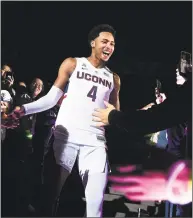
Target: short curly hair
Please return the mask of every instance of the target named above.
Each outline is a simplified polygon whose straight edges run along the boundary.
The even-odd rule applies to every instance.
[[[98,37],[101,32],[108,32],[112,34],[115,39],[116,32],[115,29],[111,26],[107,24],[101,24],[99,25],[98,25],[92,28],[88,35],[88,42],[90,46],[91,41],[92,41]]]

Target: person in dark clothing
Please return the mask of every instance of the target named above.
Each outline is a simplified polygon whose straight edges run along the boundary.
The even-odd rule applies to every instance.
[[[168,136],[168,146],[167,150],[171,153],[175,155],[180,159],[185,159],[183,158],[189,159],[193,158],[191,157],[190,146],[187,145],[191,143],[188,139],[191,134],[190,130],[191,128],[191,120],[192,122],[191,116],[187,121],[183,123],[179,123],[179,124],[167,130]],[[190,78],[190,74],[188,78],[186,75],[179,72],[179,69],[177,69],[176,72],[176,82],[179,87],[183,87]],[[184,106],[185,107],[184,111],[185,114],[185,110],[187,110],[188,109]],[[187,98],[187,96],[184,96],[184,98]],[[181,111],[180,114],[184,112],[183,111]],[[190,108],[192,107],[190,106],[189,106]]]
[[[191,90],[192,86],[192,82],[191,79],[185,82],[183,86],[176,87],[175,92],[172,93],[162,104],[153,106],[148,110],[131,110],[126,113],[119,111],[115,110],[115,109],[110,103],[105,103],[107,107],[106,109],[95,109],[95,112],[93,114],[93,121],[95,121],[97,126],[103,126],[110,125],[127,130],[127,132],[132,134],[137,132],[142,134],[146,134],[169,128],[179,124],[180,123],[184,123],[191,120],[192,116],[192,109],[191,105],[192,101],[192,94]],[[190,71],[186,73],[191,73]]]
[[[7,154],[10,158],[12,154],[13,158],[21,161],[24,162],[28,155],[29,149],[27,148],[31,148],[31,141],[30,134],[32,123],[32,116],[25,116],[27,117],[20,119],[20,124],[17,128],[13,129],[9,129],[7,132],[7,136],[5,141],[6,145],[4,146]],[[17,89],[17,93],[14,99],[13,100],[13,105],[21,105],[24,103],[30,103],[32,100],[28,93],[27,88],[19,85]],[[16,141],[14,140],[12,139],[16,139]],[[16,142],[17,140],[17,144],[16,146]]]
[[[168,141],[167,151],[176,156],[179,160],[182,159],[192,159],[192,153],[190,148],[192,147],[191,133],[189,129],[190,129],[192,124],[189,122],[190,120],[187,122],[183,123],[182,123],[175,126],[171,128],[167,129]],[[179,205],[175,205],[169,202],[166,202],[166,216],[169,207],[170,211],[170,216],[172,216],[187,217],[191,215],[190,211],[191,209],[191,205],[184,205],[186,206]],[[176,82],[178,86],[183,86],[184,84],[189,78],[179,72],[179,68],[176,71]]]
[[[31,132],[32,122],[32,116],[27,116],[20,119],[20,124],[17,128],[13,129],[8,129],[6,137],[4,143],[2,147],[2,167],[3,171],[2,180],[3,191],[2,196],[3,208],[2,212],[3,216],[26,216],[28,212],[28,207],[30,203],[30,198],[29,171],[29,163],[30,157],[32,153],[32,136]],[[13,100],[13,105],[20,105],[31,102],[32,100],[28,93],[25,83],[17,85],[17,90],[15,98]],[[12,208],[10,211],[10,204]]]
[[[46,156],[50,150],[52,145],[53,139],[53,128],[55,123],[59,108],[59,105],[56,105],[56,106],[44,112],[38,113],[34,115],[34,120],[33,136],[32,140],[33,148],[33,154],[32,158],[33,164],[33,189],[32,204],[35,206],[37,215],[40,215],[41,208],[43,203],[44,200],[45,202],[44,195],[44,189],[45,191],[44,184],[44,161]],[[42,97],[46,93],[42,92],[41,94],[34,98],[35,101]]]
[[[59,107],[55,105],[55,107],[47,111],[40,113],[36,114],[36,121],[34,129],[34,133],[32,141],[33,145],[33,158],[34,178],[34,201],[36,205],[42,202],[37,202],[42,199],[42,187],[44,183],[44,161],[46,156],[51,148],[53,139],[53,129],[57,115]]]
[[[31,143],[32,135],[32,128],[33,116],[28,116],[26,117],[21,119],[20,121],[20,125],[15,130],[16,137],[21,139],[21,142],[19,143],[20,149],[18,149],[18,152],[20,152],[20,159],[21,161],[25,161],[32,152],[32,141]],[[28,103],[32,102],[32,99],[28,91],[25,83],[24,82],[20,82],[16,90],[16,95],[14,99],[14,105],[21,105],[24,103]]]
[[[192,132],[192,123],[191,125],[192,117],[192,109],[191,105],[192,99],[192,94],[191,90],[192,86],[192,65],[186,65],[183,71],[177,70],[177,86],[175,92],[166,99],[163,103],[158,106],[153,106],[149,109],[144,111],[129,111],[129,113],[118,112],[114,109],[112,105],[106,103],[107,109],[97,109],[93,114],[93,120],[98,122],[97,126],[104,126],[109,124],[115,127],[122,128],[126,129],[128,133],[138,132],[142,134],[146,134],[158,131],[159,130],[163,130],[167,128],[168,138],[168,151],[176,156],[177,159],[192,159],[191,153],[192,147],[192,138],[191,140]],[[191,212],[191,205],[186,205],[184,206],[179,206],[177,211],[176,216],[190,216]],[[120,191],[121,189],[125,191],[134,188],[137,188],[130,185],[130,189],[128,187],[124,189],[122,185],[120,189],[115,189]],[[128,173],[132,171],[131,166],[128,166],[128,170],[122,171],[122,173]],[[111,181],[117,182],[123,182],[123,180],[121,181],[121,177],[115,177],[117,178]],[[154,197],[150,200],[156,200],[155,193],[160,188],[156,188],[154,191]],[[142,175],[138,182],[144,181],[145,185],[145,173],[144,175],[144,179]],[[156,175],[150,175],[147,179],[156,178]],[[170,216],[173,216],[172,209],[170,211]],[[142,196],[140,199],[140,195],[138,195],[138,200],[142,200]],[[138,191],[142,188],[142,185],[138,187]],[[162,171],[156,171],[157,175]],[[129,175],[127,181],[125,177],[125,180],[129,183]],[[128,198],[132,199],[132,193]],[[135,178],[130,175],[130,179]],[[150,186],[154,187],[150,182]],[[168,213],[168,208],[165,212]],[[165,161],[168,161],[166,157]],[[171,208],[174,206],[171,204]],[[147,195],[145,200],[147,200]],[[166,213],[166,218],[168,215]],[[160,185],[161,188],[161,182]]]

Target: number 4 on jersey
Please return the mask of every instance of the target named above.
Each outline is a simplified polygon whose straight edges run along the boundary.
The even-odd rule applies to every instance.
[[[89,92],[88,91],[87,97],[90,97],[94,103],[95,99],[96,101],[97,87],[98,86],[93,86]]]

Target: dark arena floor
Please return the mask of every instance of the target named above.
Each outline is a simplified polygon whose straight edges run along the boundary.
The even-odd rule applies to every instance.
[[[164,202],[160,204],[156,202],[131,202],[119,193],[113,192],[110,187],[110,184],[107,184],[107,186],[104,198],[103,217],[165,217],[165,206]],[[63,188],[61,195],[58,209],[55,215],[57,217],[85,217],[85,203],[84,192],[81,180],[78,171],[76,163],[72,172]],[[15,171],[14,171],[16,176],[12,175],[13,171],[13,163],[10,169],[8,168],[8,164],[6,164],[6,172],[10,172],[13,177],[9,177],[9,175],[6,175],[7,180],[3,182],[2,189],[2,217],[40,217],[41,215],[38,210],[34,211],[23,211],[23,209],[19,209],[18,202],[23,200],[16,197],[15,201],[14,197],[22,194],[17,189],[24,189],[15,184],[18,182],[11,178],[21,178],[18,172],[23,173],[20,167],[14,165]],[[125,154],[125,162],[126,164],[128,159],[136,162],[138,160],[141,162],[144,157],[145,151],[137,154],[139,155],[134,155],[135,151],[129,152],[124,150],[121,156],[123,160],[116,159],[116,157],[112,157],[114,163],[120,163],[120,160],[124,165],[123,154]],[[117,164],[111,166],[112,173],[117,165]],[[11,190],[7,192],[9,193],[4,194],[4,189]],[[162,158],[159,151],[159,157]],[[155,158],[158,159],[157,155]],[[50,172],[50,167],[48,166]],[[29,172],[31,170],[26,170]],[[113,152],[114,154],[117,152]]]
[[[158,206],[153,202],[131,202],[123,197],[121,194],[113,192],[110,188],[109,185],[106,190],[106,193],[104,197],[103,213],[103,217],[149,217],[164,216],[164,211],[162,207],[162,205],[159,205],[160,209],[158,211]],[[85,212],[85,198],[81,196],[83,196],[83,190],[82,190],[77,186],[72,187],[69,183],[68,183],[64,189],[65,194],[61,198],[57,216],[62,217],[62,216],[69,217],[83,217]],[[74,209],[72,211],[72,208],[76,208]],[[69,180],[71,179],[70,177]],[[161,213],[162,210],[162,215]]]
[[[103,217],[153,217],[160,216],[158,217],[164,216],[164,208],[160,208],[158,211],[158,206],[153,202],[131,202],[118,193],[113,192],[108,184],[104,198]],[[72,173],[67,180],[65,185],[63,188],[56,217],[85,217],[85,203],[84,192],[81,181],[75,167]],[[5,201],[9,203],[2,202],[2,217],[40,217],[38,211],[34,212],[33,210],[29,211],[21,211],[17,205],[13,205],[13,199],[10,198]],[[17,211],[17,214],[20,214],[20,216],[15,215],[13,211]],[[13,193],[14,198],[15,193]]]

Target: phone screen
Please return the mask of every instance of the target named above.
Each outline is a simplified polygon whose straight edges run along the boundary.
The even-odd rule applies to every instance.
[[[13,72],[7,72],[6,75],[8,77],[13,77]]]
[[[180,60],[180,71],[181,73],[185,73],[186,71],[185,72],[185,68],[187,65],[191,65],[192,63],[192,57],[191,53],[185,52],[186,51],[181,51]]]

